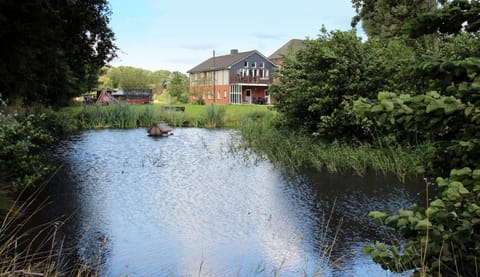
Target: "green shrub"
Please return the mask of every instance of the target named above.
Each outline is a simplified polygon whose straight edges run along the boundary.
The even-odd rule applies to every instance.
[[[480,254],[480,169],[473,170],[466,168],[452,170],[448,179],[437,178],[436,187],[439,191],[439,195],[429,202],[426,208],[421,208],[414,206],[406,210],[401,210],[396,214],[392,215],[382,212],[374,211],[369,214],[379,225],[391,227],[402,232],[406,241],[404,246],[394,245],[389,246],[378,242],[374,245],[365,247],[364,251],[384,268],[397,272],[403,272],[409,270],[415,270],[415,276],[476,276],[480,274],[478,265]]]
[[[54,136],[44,127],[37,123],[47,116],[44,114],[30,114],[28,115],[15,116],[7,115],[0,115],[0,145],[3,145],[0,149],[0,186],[9,190],[20,191],[29,186],[34,185],[50,171],[51,167],[45,164],[44,146],[54,141]]]

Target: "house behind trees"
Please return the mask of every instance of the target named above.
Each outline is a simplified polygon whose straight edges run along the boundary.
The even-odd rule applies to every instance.
[[[262,54],[255,50],[244,52],[239,52],[235,49],[232,49],[230,54],[216,57],[214,56],[196,66],[188,71],[190,84],[190,98],[191,102],[204,101],[205,103],[228,104],[270,104],[271,102],[267,89],[269,84],[273,83],[273,71],[276,65]]]
[[[304,41],[297,39],[292,39],[272,54],[268,58],[258,51],[254,50],[245,52],[240,52],[236,49],[232,49],[229,54],[217,57],[213,56],[188,71],[189,76],[190,102],[224,104],[274,104],[274,99],[268,94],[268,86],[274,82],[273,74],[275,69],[282,64],[284,56],[292,56],[300,49],[305,47]]]

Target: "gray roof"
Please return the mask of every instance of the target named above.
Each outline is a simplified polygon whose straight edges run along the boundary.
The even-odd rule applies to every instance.
[[[212,71],[213,69],[218,70],[226,69],[256,52],[258,53],[255,49],[250,51],[231,54],[222,56],[218,56],[214,58],[212,57],[191,69],[187,71],[188,73]]]
[[[284,57],[282,56],[287,56],[294,55],[297,51],[306,47],[306,46],[303,40],[297,39],[292,39],[289,41],[281,47],[268,57],[270,59],[280,59]]]

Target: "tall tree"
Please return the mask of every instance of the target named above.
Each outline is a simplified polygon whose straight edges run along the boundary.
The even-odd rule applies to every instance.
[[[363,29],[369,37],[377,36],[384,38],[390,38],[396,36],[401,36],[403,32],[402,27],[405,22],[425,12],[430,11],[436,7],[436,0],[352,0],[353,7],[356,9],[357,14],[352,20],[352,27],[355,27],[361,20]]]
[[[127,66],[121,66],[111,71],[116,73],[115,79],[118,80],[118,87],[128,90],[131,89],[149,89],[150,87],[151,73],[152,72],[144,69]]]
[[[18,98],[27,104],[39,103],[56,106],[64,104],[72,97],[80,94],[90,88],[96,86],[98,74],[102,67],[115,57],[114,34],[108,25],[111,12],[106,0],[84,0],[80,1],[40,0],[0,0],[0,39],[1,43],[0,60],[0,92],[3,98],[11,99]]]
[[[281,82],[271,86],[269,90],[276,99],[276,109],[283,114],[289,125],[296,126],[311,133],[316,132],[318,128],[317,124],[321,116],[330,115],[338,106],[347,95],[362,94],[363,90],[359,86],[365,66],[363,58],[364,49],[360,38],[353,32],[343,32],[337,31],[329,33],[323,29],[317,40],[307,40],[305,49],[298,50],[295,59],[287,58],[278,73]]]
[[[392,227],[402,232],[404,237],[404,245],[388,245],[381,243],[366,247],[365,251],[384,268],[399,272],[408,272],[416,276],[479,276],[478,259],[480,255],[480,162],[478,158],[480,154],[480,60],[477,34],[480,30],[480,0],[452,0],[439,9],[422,15],[409,22],[407,29],[413,37],[431,33],[447,33],[450,40],[440,50],[441,55],[424,58],[417,71],[417,75],[430,81],[430,89],[435,91],[419,96],[425,99],[431,95],[435,96],[422,111],[418,108],[407,116],[425,125],[435,122],[444,122],[450,118],[455,119],[445,127],[455,131],[449,140],[435,142],[436,153],[428,152],[441,162],[441,166],[447,169],[452,169],[448,178],[436,178],[435,195],[425,208],[414,206],[406,210],[401,210],[396,214],[373,212],[369,214],[381,225]],[[443,130],[436,128],[428,131],[436,133]],[[400,110],[394,108],[392,114]],[[464,32],[473,32],[473,36]]]

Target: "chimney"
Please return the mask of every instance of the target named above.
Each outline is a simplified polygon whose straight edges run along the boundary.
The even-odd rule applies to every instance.
[[[232,55],[240,53],[238,51],[238,49],[231,49],[230,55],[231,54]]]

